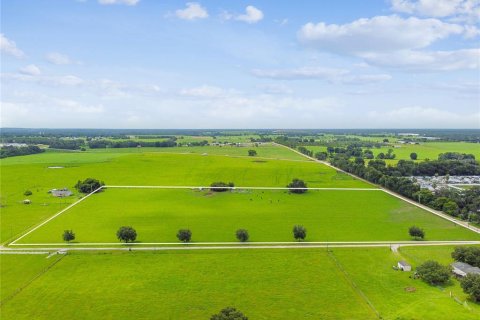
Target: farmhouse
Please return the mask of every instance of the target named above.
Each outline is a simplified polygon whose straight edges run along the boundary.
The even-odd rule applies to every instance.
[[[50,190],[50,192],[53,196],[58,197],[67,197],[72,195],[72,193],[69,189],[65,188],[61,189],[54,189]]]
[[[466,263],[460,262],[456,262],[452,264],[453,269],[453,273],[461,277],[465,277],[468,274],[480,274],[480,268],[471,266],[471,265]]]
[[[405,271],[411,271],[412,268],[410,264],[405,261],[401,260],[403,261],[399,261],[397,265],[400,270]]]

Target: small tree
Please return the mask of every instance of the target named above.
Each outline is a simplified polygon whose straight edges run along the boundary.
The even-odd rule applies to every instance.
[[[256,156],[257,154],[256,150],[248,150],[248,156]]]
[[[303,180],[297,179],[293,179],[292,182],[287,185],[287,188],[289,188],[291,193],[295,193],[300,194],[304,193],[308,191],[307,186],[307,185]]]
[[[435,261],[430,260],[425,262],[421,265],[417,267],[416,272],[419,277],[424,281],[432,285],[438,285],[447,283],[450,277],[451,272],[450,267],[442,265]]]
[[[248,231],[245,229],[238,229],[236,232],[236,237],[239,241],[244,242],[248,241],[249,237]]]
[[[410,236],[415,238],[415,240],[422,239],[424,239],[425,235],[425,234],[424,230],[416,226],[413,226],[409,228],[409,234]]]
[[[71,230],[65,230],[63,234],[63,239],[65,242],[69,242],[74,240],[75,238],[75,233]]]
[[[241,312],[232,307],[228,307],[223,309],[217,314],[215,314],[211,316],[210,320],[248,320],[248,317],[247,317]]]
[[[413,160],[417,160],[418,156],[417,153],[414,152],[410,154],[410,159]]]
[[[33,194],[32,191],[28,190],[27,189],[24,193],[24,196],[29,196]]]
[[[185,243],[190,242],[192,234],[192,232],[188,229],[180,229],[177,234],[177,238],[181,241]]]
[[[295,225],[293,228],[293,233],[295,240],[300,241],[300,240],[304,240],[306,237],[306,235],[307,231],[305,227],[301,225]]]
[[[460,281],[461,286],[463,290],[466,294],[469,294],[472,299],[477,302],[480,302],[480,274],[475,274],[469,273],[471,274],[468,274],[462,279]]]
[[[120,227],[116,234],[118,239],[121,241],[126,243],[135,241],[137,236],[136,230],[130,226],[124,226]]]

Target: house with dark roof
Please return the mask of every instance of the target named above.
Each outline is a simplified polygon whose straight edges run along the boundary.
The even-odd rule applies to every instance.
[[[462,262],[456,262],[452,264],[453,270],[452,270],[454,274],[460,276],[460,277],[464,277],[468,274],[480,274],[480,268],[471,266],[470,264]]]

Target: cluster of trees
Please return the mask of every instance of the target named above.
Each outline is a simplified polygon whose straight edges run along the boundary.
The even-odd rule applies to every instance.
[[[473,154],[469,154],[453,152],[445,152],[447,153],[442,153],[438,156],[438,160],[458,160],[470,162],[475,162],[475,157]]]
[[[248,150],[248,156],[257,156],[257,154],[256,150],[250,149],[252,150]]]
[[[75,187],[79,192],[84,193],[90,193],[105,185],[104,182],[93,178],[88,178],[83,181],[80,181],[80,180],[76,183]]]
[[[212,182],[210,186],[210,190],[214,192],[225,192],[230,190],[235,187],[233,182],[226,183],[224,182]]]
[[[44,152],[45,150],[40,148],[37,146],[30,145],[30,146],[23,147],[19,147],[7,146],[0,148],[0,159],[10,157],[27,155],[31,154],[35,154]]]
[[[419,175],[432,176],[437,174],[442,175],[476,175],[480,174],[480,167],[477,162],[473,163],[461,160],[439,160],[416,163],[412,161],[401,160],[394,166],[387,166],[384,160],[370,160],[365,167],[365,160],[358,157],[351,160],[350,158],[336,155],[331,161],[333,165],[345,171],[387,188],[435,209],[440,210],[450,215],[459,217],[476,223],[480,223],[480,188],[476,187],[460,192],[450,189],[439,190],[434,192],[424,189],[420,190],[419,185],[409,177],[415,175]]]
[[[76,138],[69,138],[67,139],[59,137],[30,136],[23,136],[21,137],[15,137],[4,139],[6,142],[13,143],[22,143],[35,145],[40,144],[47,145],[51,148],[58,149],[64,149],[77,150],[81,148],[85,143],[84,139]]]
[[[428,260],[416,268],[416,275],[424,281],[432,285],[443,285],[449,282],[451,274],[451,266],[444,266],[437,262],[432,260]],[[458,261],[470,264],[470,265],[480,267],[480,248],[476,247],[456,247],[452,253],[452,258]],[[464,292],[470,296],[473,301],[480,302],[480,275],[471,273],[460,279],[460,284]]]
[[[451,255],[454,260],[461,262],[467,263],[475,267],[479,267],[480,269],[480,247],[470,247],[460,246],[455,248]]]
[[[92,140],[88,141],[88,145],[91,149],[108,148],[123,148],[146,147],[160,147],[158,148],[167,147],[173,147],[178,146],[174,139],[168,139],[164,141],[136,141],[132,140],[120,141],[115,141],[102,139],[100,140]]]
[[[413,199],[434,209],[442,211],[452,216],[475,223],[480,223],[480,187],[477,186],[470,189],[467,189],[461,192],[450,188],[441,189],[434,192],[424,189],[418,191],[413,194]]]

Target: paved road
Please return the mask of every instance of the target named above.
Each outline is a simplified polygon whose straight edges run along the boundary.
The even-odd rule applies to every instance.
[[[383,247],[397,248],[407,246],[441,246],[464,245],[480,245],[480,241],[402,241],[396,242],[324,242],[308,243],[276,244],[272,243],[265,245],[252,243],[232,245],[205,245],[201,243],[193,244],[179,244],[175,246],[150,246],[120,245],[112,247],[75,247],[71,246],[55,247],[29,248],[22,248],[0,247],[0,254],[34,254],[37,252],[43,252],[52,251],[62,253],[69,251],[164,251],[187,250],[233,250],[256,249],[297,249],[320,248],[360,248]]]

